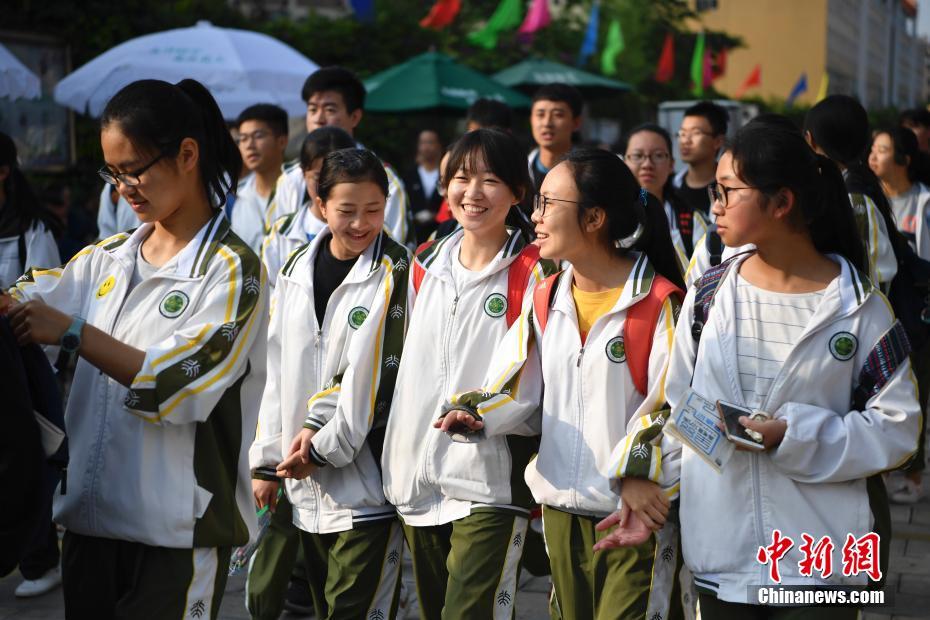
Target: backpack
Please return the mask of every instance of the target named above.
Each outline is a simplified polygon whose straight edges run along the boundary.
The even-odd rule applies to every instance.
[[[67,447],[64,438],[64,420],[61,395],[56,378],[43,352],[37,345],[19,346],[7,319],[0,319],[0,366],[5,370],[0,375],[0,384],[5,400],[2,410],[4,431],[0,436],[0,483],[9,497],[17,498],[16,507],[0,513],[0,576],[5,576],[17,566],[36,526],[54,491],[54,487],[46,474],[46,463],[59,471],[65,468],[67,460]],[[62,482],[62,493],[66,492]]]
[[[539,250],[537,246],[528,243],[521,251],[508,268],[506,323],[509,328],[520,317],[527,282],[534,268],[540,261]],[[419,293],[420,287],[427,272],[418,259],[419,255],[435,243],[435,239],[422,243],[416,250],[413,262],[413,287],[415,292]]]
[[[644,396],[648,393],[648,363],[656,325],[665,300],[675,293],[680,299],[684,297],[684,292],[669,280],[660,275],[656,274],[649,292],[646,296],[627,310],[622,335],[628,367],[637,391]],[[533,312],[540,326],[540,330],[544,332],[560,272],[548,277],[535,288],[533,296]]]
[[[880,391],[897,369],[909,356],[911,349],[906,329],[899,318],[883,336],[869,354],[857,380],[857,384],[852,393],[850,402],[853,409],[861,412],[869,399]],[[873,530],[880,535],[880,547],[879,554],[882,579],[878,582],[869,581],[867,590],[881,590],[887,576],[891,537],[891,523],[890,506],[884,482],[880,473],[866,478],[866,484],[870,508],[874,518]],[[710,269],[695,282],[694,317],[691,330],[693,338],[698,345],[717,289],[734,262],[744,252],[736,255],[723,263]]]

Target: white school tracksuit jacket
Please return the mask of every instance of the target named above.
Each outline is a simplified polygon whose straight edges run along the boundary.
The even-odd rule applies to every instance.
[[[275,287],[278,274],[292,253],[313,240],[326,226],[325,221],[319,219],[309,210],[309,203],[305,203],[301,208],[294,212],[279,218],[275,221],[263,243],[261,257],[268,271],[270,287]]]
[[[869,277],[872,282],[877,282],[884,291],[897,273],[897,261],[888,234],[884,219],[872,199],[862,194],[849,194],[850,202],[854,210],[861,229],[867,237],[863,239],[869,264]],[[694,251],[685,273],[685,282],[689,287],[711,267],[706,235],[696,242]],[[738,253],[754,249],[753,244],[737,247],[722,246],[721,263]]]
[[[63,269],[33,270],[18,281],[12,292],[19,300],[39,299],[68,314],[75,314],[117,339],[146,353],[142,368],[128,389],[79,358],[67,406],[66,421],[70,452],[66,492],[57,491],[54,500],[55,521],[80,534],[173,548],[240,546],[257,533],[247,454],[256,423],[259,399],[265,378],[266,285],[260,260],[232,231],[222,213],[217,212],[180,253],[127,293],[139,245],[151,231],[152,225],[144,224],[131,233],[121,233],[81,251]]]
[[[402,359],[384,444],[382,463],[385,496],[409,526],[437,526],[469,516],[473,508],[498,507],[527,516],[532,502],[522,483],[522,467],[512,468],[513,460],[525,462],[535,449],[527,436],[538,435],[538,425],[526,424],[512,430],[510,436],[501,435],[478,443],[458,443],[432,426],[449,394],[481,385],[495,349],[507,332],[506,315],[508,269],[527,242],[513,229],[506,244],[479,277],[462,290],[457,290],[452,271],[464,232],[460,230],[442,238],[417,256],[425,272],[418,294],[410,286],[410,312],[405,347],[411,353]],[[532,290],[551,267],[541,261],[529,275],[523,304],[531,303]]]
[[[296,211],[303,204],[306,193],[306,184],[300,164],[293,164],[279,177],[274,196],[268,207],[266,226],[269,230],[276,220],[283,216]],[[403,183],[390,166],[385,164],[384,169],[388,178],[388,195],[385,208],[385,220],[384,225],[394,240],[401,244],[406,244],[410,232],[408,216],[409,204]]]
[[[570,265],[558,278],[545,331],[541,333],[539,322],[528,307],[497,348],[480,390],[451,395],[449,406],[461,405],[479,415],[485,426],[479,433],[487,441],[533,421],[541,407],[541,444],[537,455],[526,468],[525,479],[537,503],[576,514],[603,517],[617,510],[620,498],[610,488],[608,465],[612,450],[626,436],[629,423],[648,420],[665,406],[665,377],[679,301],[666,299],[659,314],[649,356],[646,397],[637,391],[628,367],[623,346],[623,327],[628,309],[649,294],[655,274],[645,255],[639,254],[614,308],[595,321],[583,345],[580,337],[575,303],[571,292],[573,269]]]
[[[19,236],[13,236],[0,238],[0,289],[13,285],[16,280],[27,269],[33,267],[58,267],[61,263],[56,242],[51,232],[42,223],[37,223],[23,233],[26,264],[21,264],[19,253]]]
[[[294,509],[294,523],[304,531],[323,534],[349,530],[359,522],[395,517],[394,508],[385,502],[377,459],[379,450],[367,441],[372,430],[383,427],[393,394],[394,381],[403,346],[409,253],[383,232],[359,257],[344,281],[336,289],[328,302],[322,326],[317,324],[313,293],[313,269],[316,255],[331,237],[327,228],[291,257],[279,275],[273,294],[268,347],[268,378],[263,395],[256,438],[250,452],[250,464],[255,478],[274,479],[276,466],[282,461],[295,436],[305,427],[318,430],[312,441],[313,460],[327,463],[303,480],[286,479],[285,488]]]
[[[895,321],[888,301],[845,258],[830,257],[841,265],[842,273],[828,287],[813,317],[778,373],[760,409],[788,422],[783,442],[774,450],[758,453],[736,451],[719,474],[699,456],[662,433],[652,442],[651,458],[662,462],[661,475],[650,478],[667,486],[676,483],[675,470],[680,467],[680,515],[684,559],[698,587],[710,591],[723,601],[750,603],[748,585],[773,585],[768,566],[757,561],[758,548],[770,545],[774,528],[796,543],[779,563],[782,585],[864,585],[868,576],[843,577],[842,548],[849,533],[858,538],[872,530],[873,520],[865,478],[901,465],[916,449],[921,415],[911,365],[905,360],[879,392],[867,400],[865,411],[850,410],[852,389],[870,352]],[[738,257],[718,287],[698,346],[691,334],[695,287],[686,296],[676,331],[665,390],[671,407],[679,405],[693,379],[693,389],[706,398],[744,405],[738,372],[734,324],[738,264],[746,257]],[[798,575],[803,532],[816,540],[829,535],[834,545],[834,574],[826,580]],[[636,441],[622,443],[612,457],[611,470],[622,476]],[[833,346],[839,335],[854,343],[851,352]]]

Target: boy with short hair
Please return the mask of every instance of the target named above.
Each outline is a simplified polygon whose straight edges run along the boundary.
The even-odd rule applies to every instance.
[[[725,140],[728,124],[728,112],[721,106],[710,101],[701,101],[685,110],[683,121],[677,135],[681,158],[688,166],[675,175],[673,183],[679,195],[689,208],[689,213],[698,210],[709,218],[710,202],[707,187],[715,181],[717,155]]]
[[[470,105],[466,114],[466,131],[471,131],[482,128],[495,128],[510,132],[512,128],[512,112],[509,106],[501,101],[485,98],[480,98]]]
[[[584,101],[580,92],[569,84],[553,83],[544,86],[537,90],[533,98],[530,116],[532,135],[537,147],[528,156],[529,171],[534,184],[534,190],[538,192],[546,173],[572,148],[572,134],[581,128]]]
[[[266,228],[266,213],[273,196],[276,183],[283,170],[284,154],[288,139],[288,120],[286,111],[274,104],[257,104],[244,109],[235,122],[238,129],[237,142],[243,162],[249,173],[238,185],[235,200],[227,203],[226,214],[234,231],[241,238],[259,255]]]

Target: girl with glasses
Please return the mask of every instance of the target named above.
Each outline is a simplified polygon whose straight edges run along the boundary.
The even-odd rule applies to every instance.
[[[684,559],[699,591],[702,619],[774,617],[751,592],[750,585],[865,586],[870,578],[863,572],[838,570],[850,539],[883,543],[872,550],[873,580],[887,568],[887,501],[879,474],[904,462],[916,449],[920,413],[905,338],[886,300],[865,274],[868,265],[840,170],[826,157],[813,152],[799,132],[779,123],[757,122],[740,129],[719,162],[715,178],[721,195],[714,204],[718,233],[728,247],[752,244],[754,248],[708,271],[687,293],[677,325],[665,391],[672,409],[682,406],[690,388],[708,401],[732,403],[755,413],[739,418],[739,424],[757,434],[758,449],[736,448],[719,471],[688,447],[680,454],[681,532]],[[805,568],[803,550],[808,536],[812,545],[831,544],[833,572]],[[793,608],[784,612],[794,617],[856,618],[856,607]],[[624,453],[614,461],[620,465],[631,455]],[[657,441],[664,426],[652,429]]]
[[[673,175],[674,162],[671,137],[665,129],[657,125],[647,123],[634,128],[623,140],[623,158],[641,186],[658,199],[666,215],[670,234],[677,259],[682,273],[686,270],[697,240],[703,237],[709,225],[706,216],[699,210],[693,209],[679,196],[674,186]]]
[[[382,460],[385,495],[400,515],[411,554],[422,619],[513,617],[517,583],[532,500],[521,475],[535,449],[538,429],[529,423],[482,442],[459,442],[432,427],[447,394],[479,385],[497,347],[533,289],[553,268],[550,262],[542,262],[526,231],[506,226],[507,214],[517,209],[531,186],[523,153],[514,137],[498,130],[480,129],[464,134],[451,153],[441,179],[454,217],[461,228],[420,249],[411,268],[410,309],[405,347],[387,427]]]
[[[665,406],[665,374],[683,287],[664,216],[655,198],[640,188],[630,171],[611,153],[595,149],[576,149],[547,174],[535,203],[533,218],[541,257],[567,262],[567,269],[536,288],[533,301],[497,349],[480,390],[454,393],[444,407],[440,429],[486,444],[528,424],[541,427],[541,446],[524,475],[535,500],[543,505],[543,524],[554,584],[553,617],[578,619],[681,617],[681,609],[676,587],[678,538],[673,516],[677,486],[658,484],[663,463],[675,463],[674,451],[654,461],[632,466],[622,484],[611,486],[610,458],[629,430],[651,424]],[[626,534],[635,533],[636,542],[627,548],[602,550],[600,544],[615,521],[598,524],[616,510],[619,492],[623,506],[634,513],[620,530]]]
[[[79,356],[66,410],[71,463],[54,499],[55,521],[66,527],[62,562],[66,614],[70,617],[217,617],[232,547],[245,544],[257,527],[247,458],[265,375],[266,285],[260,260],[230,228],[216,199],[235,187],[242,160],[215,101],[202,84],[188,79],[175,84],[143,79],[127,86],[110,99],[100,121],[105,170],[142,223],[133,232],[121,233],[81,251],[63,268],[28,271],[2,300],[20,341],[60,346],[64,353]]]

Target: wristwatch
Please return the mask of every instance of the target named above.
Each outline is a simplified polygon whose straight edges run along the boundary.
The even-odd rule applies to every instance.
[[[62,336],[60,342],[61,350],[70,355],[76,353],[81,344],[81,333],[85,323],[85,319],[74,314],[73,320],[66,332]]]

